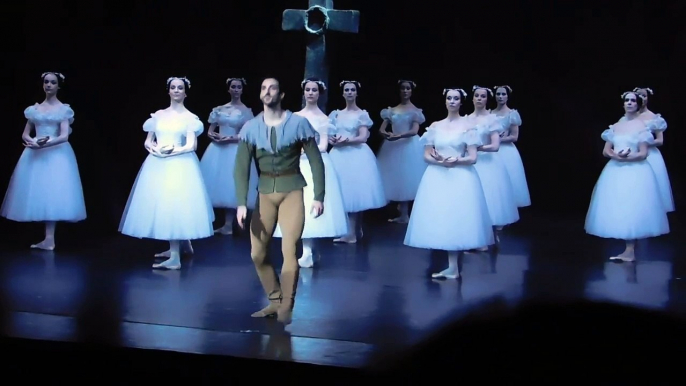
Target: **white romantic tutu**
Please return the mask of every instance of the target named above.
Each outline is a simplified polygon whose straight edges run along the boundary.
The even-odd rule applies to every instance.
[[[150,155],[145,160],[135,181],[120,224],[120,232],[133,237],[163,240],[191,240],[209,237],[213,235],[212,223],[215,219],[210,199],[205,187],[198,159],[195,153],[187,153],[166,158],[160,158]]]
[[[332,238],[342,236],[348,234],[348,220],[343,201],[340,185],[332,163],[329,154],[322,152],[322,157],[325,168],[325,183],[324,212],[319,218],[314,218],[310,212],[314,196],[314,185],[311,168],[308,160],[305,155],[301,156],[300,161],[300,170],[306,181],[307,185],[303,190],[305,213],[305,221],[302,239],[315,238]],[[277,238],[282,238],[280,227],[277,225],[273,236]]]
[[[27,148],[23,151],[11,177],[1,210],[2,216],[18,222],[53,221],[77,222],[87,218],[83,192],[77,162],[74,151],[69,143],[63,143],[58,145],[41,149],[33,149]]]
[[[384,141],[384,142],[377,156],[377,160],[387,201],[405,202],[414,200],[421,180],[427,165],[424,159],[424,146],[421,144],[418,136],[412,137],[395,141]]]
[[[621,162],[614,160],[610,160],[602,171],[593,191],[585,225],[586,232],[599,237],[629,240],[647,238],[669,233],[669,224],[654,172],[647,161],[635,162]]]
[[[208,194],[214,208],[237,208],[237,202],[235,185],[234,180],[234,171],[235,159],[237,151],[237,144],[230,144],[218,145],[214,143],[210,143],[202,157],[200,165]],[[254,210],[257,197],[258,174],[254,162],[251,165],[247,207]]]
[[[531,205],[530,196],[523,163],[519,152],[514,143],[504,143],[501,144],[498,152],[507,170],[512,184],[515,197],[515,201],[518,207],[526,207]]]
[[[646,159],[652,168],[656,178],[661,197],[667,212],[673,212],[675,209],[671,186],[670,180],[664,160],[660,150],[652,146],[649,149],[648,157]]]
[[[450,168],[434,165],[429,165],[421,181],[414,204],[404,241],[405,245],[418,248],[454,251],[460,251],[478,248],[494,244],[492,224],[489,217],[488,207],[484,195],[479,176],[473,166],[461,166]]]
[[[346,212],[353,213],[384,207],[387,203],[382,182],[375,155],[366,144],[335,147],[329,153],[341,187]]]
[[[490,152],[479,152],[476,164],[474,166],[479,176],[485,196],[489,211],[491,221],[494,226],[505,226],[517,222],[519,218],[518,208],[515,199],[513,187],[507,170],[503,162],[498,153]]]

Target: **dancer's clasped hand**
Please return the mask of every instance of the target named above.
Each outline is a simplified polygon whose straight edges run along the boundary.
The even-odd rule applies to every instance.
[[[239,206],[236,211],[236,219],[238,224],[241,229],[244,229],[245,221],[245,220],[247,216],[247,207],[245,206]]]

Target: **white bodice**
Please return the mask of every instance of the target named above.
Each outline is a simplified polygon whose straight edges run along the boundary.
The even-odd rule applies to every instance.
[[[236,136],[242,127],[246,122],[254,117],[253,111],[245,106],[217,106],[211,112],[208,121],[211,124],[217,124],[219,127],[219,133],[224,136]]]
[[[353,138],[359,135],[359,128],[365,126],[369,129],[373,126],[373,122],[366,110],[348,111],[335,110],[329,114],[329,119],[334,131],[333,134],[340,136],[343,138]]]
[[[39,104],[36,104],[25,109],[24,114],[27,120],[28,120],[35,126],[36,137],[43,137],[47,136],[52,137],[57,137],[60,133],[60,123],[67,120],[70,125],[74,122],[74,112],[68,104],[63,104],[46,112],[41,112],[38,108]],[[71,126],[69,132],[71,133]]]
[[[411,130],[412,126],[416,122],[420,124],[420,125],[426,121],[422,109],[414,109],[402,112],[395,111],[390,107],[387,108],[382,110],[380,114],[382,119],[389,121],[391,124],[393,133],[398,135],[406,133]]]
[[[316,117],[312,117],[301,115],[307,119],[314,129],[316,133],[315,134],[316,140],[319,144],[320,139],[322,135],[329,135],[330,133],[335,131],[335,127],[331,123],[328,117],[324,115]],[[323,153],[326,153],[326,150],[324,150]]]
[[[154,132],[158,146],[183,146],[189,131],[195,132],[196,137],[202,133],[204,128],[202,123],[197,116],[189,112],[179,113],[159,111],[155,113],[144,123],[143,128],[145,132]]]
[[[496,132],[502,134],[505,130],[509,128],[508,124],[506,128],[506,121],[502,119],[498,116],[492,113],[477,116],[472,113],[469,116],[465,117],[471,121],[470,125],[476,129],[480,140],[483,145],[489,145],[491,142],[491,133]]]
[[[462,118],[456,121],[450,122],[446,119],[433,123],[421,137],[421,142],[426,146],[433,146],[440,155],[444,157],[455,157],[464,155],[468,146],[479,146],[482,144],[477,131],[473,126],[473,122],[466,118]]]
[[[510,111],[501,115],[494,113],[498,118],[502,120],[502,123],[504,127],[504,131],[506,135],[509,135],[509,130],[511,126],[522,126],[522,120],[520,115],[518,111],[512,108]]]
[[[612,125],[601,134],[601,138],[607,142],[611,142],[615,151],[617,152],[628,149],[634,152],[638,152],[640,143],[644,142],[649,145],[654,145],[654,139],[650,129],[643,121],[637,120],[626,121],[626,120]]]

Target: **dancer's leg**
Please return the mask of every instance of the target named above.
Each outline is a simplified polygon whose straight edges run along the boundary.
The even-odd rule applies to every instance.
[[[253,212],[251,218],[250,230],[251,248],[251,256],[255,266],[257,274],[265,292],[270,300],[270,304],[263,309],[252,314],[253,317],[266,317],[275,315],[281,302],[282,295],[279,280],[268,256],[268,249],[275,226],[278,215],[278,205],[284,195],[279,193],[271,194],[259,194],[257,206]]]
[[[164,269],[177,270],[181,268],[180,253],[180,242],[177,240],[171,240],[170,243],[170,258],[161,263],[153,264],[153,268],[159,269],[160,268]]]
[[[31,248],[37,249],[50,250],[54,250],[55,246],[55,236],[56,222],[52,221],[47,221],[49,222],[45,222],[45,239],[37,244],[31,245]]]
[[[636,240],[626,240],[625,242],[626,244],[625,251],[619,255],[610,257],[611,260],[621,260],[627,262],[631,262],[635,261],[635,250]]]
[[[278,218],[278,222],[282,232],[282,242],[283,264],[281,272],[281,280],[283,297],[281,306],[278,312],[278,320],[285,324],[290,324],[296,295],[299,275],[299,267],[296,255],[296,247],[301,238],[304,226],[305,216],[305,211],[303,199],[303,192],[302,189],[289,192],[279,206]]]
[[[457,279],[460,275],[459,271],[458,264],[459,251],[448,251],[448,260],[449,264],[448,268],[438,273],[432,274],[432,278],[442,278]]]
[[[233,221],[235,218],[235,210],[230,208],[224,209],[225,215],[225,222],[223,226],[219,228],[214,231],[215,234],[230,235],[232,234],[233,226]]]
[[[310,268],[314,266],[313,257],[313,253],[312,249],[314,240],[310,238],[310,239],[302,239],[303,249],[303,253],[301,257],[298,261],[300,267],[305,268]]]

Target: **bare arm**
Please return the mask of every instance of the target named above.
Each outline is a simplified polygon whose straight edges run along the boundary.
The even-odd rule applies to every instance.
[[[519,130],[519,126],[515,125],[513,125],[509,128],[509,132],[507,136],[501,137],[500,142],[503,143],[512,143],[517,142],[518,138]]]
[[[31,137],[31,133],[34,128],[34,126],[32,122],[27,120],[22,136],[23,141],[29,143],[33,142],[35,140]]]
[[[639,143],[639,151],[635,153],[631,151],[626,157],[620,157],[620,160],[626,162],[638,162],[642,161],[646,159],[648,155],[648,151],[649,145],[645,142]]]
[[[319,137],[318,148],[320,152],[326,152],[328,148],[329,142],[329,140],[328,131],[323,131],[325,132],[319,133]]]
[[[495,131],[490,134],[490,144],[479,147],[478,151],[489,152],[496,152],[499,150],[500,144],[500,136],[497,131],[496,133]]]
[[[411,129],[405,133],[402,134],[394,137],[396,139],[408,138],[417,135],[419,131],[420,126],[418,122],[413,122]]]
[[[194,130],[188,130],[186,134],[186,141],[185,145],[178,147],[174,147],[171,153],[168,154],[168,156],[175,156],[196,151],[197,147],[197,143],[196,134]]]
[[[358,130],[358,135],[354,137],[339,141],[335,142],[336,145],[340,144],[347,145],[366,143],[367,139],[369,135],[369,128],[365,126],[361,126]]]
[[[612,142],[606,141],[603,150],[602,154],[606,157],[612,159],[618,159],[618,156],[614,151]]]
[[[654,146],[662,146],[664,142],[664,131],[656,131],[655,133],[655,137]]]
[[[392,134],[391,132],[387,131],[387,129],[389,122],[387,119],[384,119],[380,127],[379,132],[382,136],[386,137]]]

